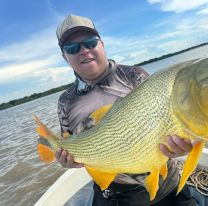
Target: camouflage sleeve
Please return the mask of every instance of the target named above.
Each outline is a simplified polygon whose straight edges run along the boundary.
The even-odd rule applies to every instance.
[[[79,109],[85,104],[85,99],[77,101],[77,95],[73,92],[74,88],[72,87],[70,88],[69,88],[64,92],[60,95],[58,103],[58,117],[60,125],[61,131],[61,135],[68,133],[77,135],[84,130],[91,128],[93,126],[93,122],[91,122],[91,120],[88,116],[88,114],[85,118],[85,114],[89,112],[87,110],[83,111]]]
[[[58,116],[60,124],[61,132],[62,137],[64,132],[69,132],[67,133],[72,134],[72,132],[69,128],[68,116],[67,113],[66,102],[63,101],[63,94],[62,94],[59,99],[58,104]]]
[[[149,75],[147,71],[142,68],[138,66],[133,66],[131,70],[133,77],[134,75],[135,86],[138,85],[146,79]]]
[[[122,65],[125,67],[123,67],[125,70],[126,75],[128,79],[133,85],[133,86],[137,86],[138,85],[146,79],[149,75],[147,71],[142,68],[138,66],[126,66]]]

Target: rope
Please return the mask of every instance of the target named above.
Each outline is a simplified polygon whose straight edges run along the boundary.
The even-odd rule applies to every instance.
[[[198,167],[198,168],[195,169],[193,173],[192,173],[187,181],[187,184],[191,186],[194,186],[198,192],[205,196],[208,196],[208,169]],[[180,170],[182,172],[183,167],[184,163],[180,161],[177,161],[177,166]]]

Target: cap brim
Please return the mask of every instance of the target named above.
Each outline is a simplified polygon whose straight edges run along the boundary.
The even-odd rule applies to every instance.
[[[80,27],[75,27],[65,32],[62,36],[59,41],[59,45],[62,49],[64,41],[71,35],[77,32],[84,31],[90,32],[94,34],[99,37],[100,37],[99,34],[95,29],[87,27],[79,26]]]

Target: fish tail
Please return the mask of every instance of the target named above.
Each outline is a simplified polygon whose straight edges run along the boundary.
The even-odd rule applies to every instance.
[[[38,126],[36,129],[39,136],[38,140],[38,144],[37,148],[40,160],[41,160],[46,163],[50,163],[54,161],[55,159],[55,154],[49,141],[50,138],[55,137],[52,133],[40,120],[34,113],[33,116],[33,117]]]
[[[39,142],[38,147],[39,148],[37,148],[40,160],[41,160],[46,163],[48,163],[48,164],[53,162],[55,159],[55,154],[53,150],[49,147],[43,144],[40,144]]]

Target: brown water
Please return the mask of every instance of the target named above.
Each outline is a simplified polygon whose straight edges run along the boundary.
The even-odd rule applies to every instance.
[[[57,116],[57,100],[60,93],[53,95],[30,102],[10,109],[4,110],[0,112],[0,189],[0,205],[33,205],[47,189],[65,170],[56,163],[49,165],[45,165],[38,159],[37,150],[37,135],[35,129],[36,126],[32,118],[32,113],[36,114],[55,131],[59,132],[59,124]]]
[[[57,114],[57,103],[60,92],[34,101],[5,110],[0,111],[0,205],[14,206],[12,205],[27,206],[34,205],[34,204],[48,188],[60,175],[66,171],[66,169],[64,169],[56,163],[49,165],[45,165],[39,160],[36,149],[37,145],[37,135],[35,129],[36,126],[32,118],[32,112],[39,116],[42,121],[54,131],[58,133],[59,131],[59,124]],[[200,48],[178,55],[144,66],[147,70],[151,73],[165,66],[195,57],[199,57],[208,56],[208,45]]]

